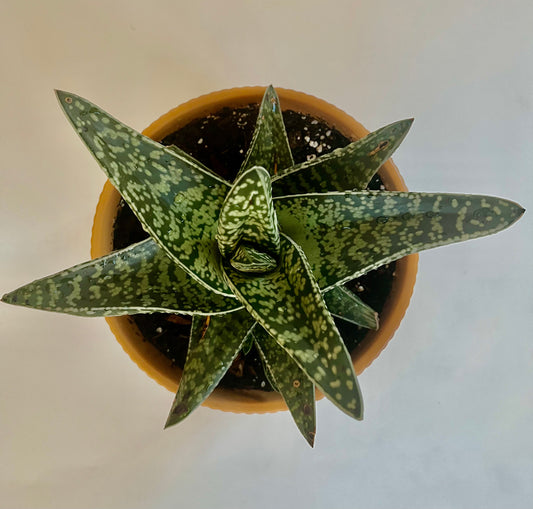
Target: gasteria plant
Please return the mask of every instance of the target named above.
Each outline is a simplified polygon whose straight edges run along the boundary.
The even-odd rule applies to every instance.
[[[151,237],[146,240],[31,283],[3,296],[3,302],[83,316],[114,316],[136,313],[166,312],[193,315],[187,356],[182,378],[165,426],[179,423],[211,394],[240,350],[256,344],[271,382],[283,397],[297,425],[311,446],[315,436],[315,387],[344,412],[357,419],[363,418],[362,399],[350,357],[331,315],[371,328],[378,328],[377,314],[342,284],[412,252],[495,233],[514,223],[524,212],[518,204],[500,198],[476,195],[365,191],[370,179],[401,143],[413,120],[398,121],[333,152],[298,165],[293,160],[276,91],[268,86],[262,101],[252,142],[234,182],[228,182],[176,146],[165,147],[127,127],[87,100],[70,93],[57,91],[59,102],[77,132]]]

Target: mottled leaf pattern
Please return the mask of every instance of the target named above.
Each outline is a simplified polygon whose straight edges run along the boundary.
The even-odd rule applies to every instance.
[[[252,278],[230,268],[226,268],[226,274],[230,285],[247,310],[259,323],[288,353],[308,375],[328,398],[346,413],[356,418],[362,418],[362,401],[350,357],[328,310],[301,249],[286,236],[282,234],[279,266],[275,271]]]
[[[492,234],[506,228],[522,215],[523,209],[514,202],[494,197],[470,195],[397,192],[348,192],[344,193],[311,194],[274,199],[281,231],[292,238],[304,251],[318,284],[324,290],[366,273],[386,263],[422,250]]]
[[[204,319],[196,316],[193,317],[189,346],[186,362],[178,390],[170,411],[165,427],[176,424],[185,418],[209,396],[228,369],[239,351],[254,321],[246,311],[242,310],[234,313]]]
[[[231,258],[230,261],[231,266],[235,269],[242,272],[257,273],[263,273],[274,269],[277,265],[277,260],[267,253],[259,251],[251,246],[243,244],[239,244],[235,253]]]
[[[142,135],[118,121],[93,104],[73,94],[57,91],[58,99],[68,118],[101,167],[152,237],[182,268],[217,293],[231,295],[220,273],[215,237],[218,214],[229,188],[226,182],[194,163],[190,156],[185,157]]]
[[[279,101],[277,94],[271,85],[266,90],[260,106],[258,117],[252,140],[244,161],[240,169],[240,173],[254,166],[260,166],[266,169],[270,175],[275,175],[277,172],[294,164],[286,133]]]
[[[235,299],[216,294],[192,278],[166,255],[151,238],[97,259],[86,262],[24,286],[4,296],[1,300],[13,304],[82,316],[114,316],[138,313],[165,312],[191,314],[213,314],[231,312],[241,308],[241,304]]]
[[[253,331],[258,349],[271,378],[275,381],[275,385],[282,396],[298,428],[311,447],[313,447],[316,430],[315,397],[314,385],[298,365],[276,341],[260,326],[255,326]]]
[[[360,326],[372,329],[377,330],[379,326],[378,314],[372,308],[366,304],[355,294],[349,290],[341,286],[336,286],[324,294],[324,299],[329,310],[333,316],[337,317]]]
[[[236,180],[225,200],[220,213],[216,238],[222,257],[227,258],[232,255],[240,243],[246,243],[257,246],[261,246],[262,251],[275,255],[279,254],[279,232],[271,192],[270,176],[263,167],[254,167],[242,173]]]
[[[362,418],[362,399],[351,360],[331,315],[366,327],[377,328],[377,313],[340,284],[396,259],[425,249],[495,233],[517,221],[524,209],[508,200],[484,196],[396,192],[352,192],[366,187],[372,176],[403,140],[413,120],[395,122],[345,147],[311,161],[294,165],[276,91],[269,86],[263,97],[252,141],[233,186],[177,146],[165,147],[137,133],[91,103],[75,95],[57,91],[59,102],[78,134],[149,233],[151,239],[23,286],[1,298],[4,302],[86,316],[105,316],[157,311],[193,314],[189,349],[182,379],[165,426],[181,421],[210,395],[240,350],[249,351],[255,343],[265,363],[265,373],[284,398],[302,434],[312,446],[315,432],[314,383],[334,404],[353,417]]]
[[[393,123],[378,130],[355,142],[312,160],[288,168],[272,179],[273,196],[278,196],[314,192],[357,190],[364,190],[377,170],[393,153],[404,139],[414,119],[408,119]]]

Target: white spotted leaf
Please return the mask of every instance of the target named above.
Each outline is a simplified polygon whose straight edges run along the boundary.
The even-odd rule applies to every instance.
[[[236,251],[239,245],[247,245],[260,247],[261,251],[255,249],[256,253],[251,252],[239,253],[239,262],[244,265],[246,261],[253,264],[261,261],[258,257],[261,253],[276,257],[279,252],[279,232],[271,192],[270,176],[263,167],[254,167],[240,174],[226,197],[220,212],[216,237],[221,255],[225,258],[230,258]]]
[[[194,279],[170,259],[151,238],[100,258],[83,263],[28,284],[4,296],[2,300],[8,303],[40,309],[82,316],[116,316],[125,314],[163,312],[189,314],[216,314],[232,312],[242,308],[238,300],[214,293]]]
[[[275,175],[277,172],[294,165],[284,124],[279,99],[273,87],[269,86],[266,90],[261,103],[255,128],[252,140],[240,170],[239,174],[254,166],[260,166],[266,169],[271,176]]]
[[[282,396],[298,428],[311,447],[313,447],[316,431],[315,392],[314,384],[306,374],[279,344],[261,327],[256,324],[252,333],[266,369],[276,388]]]
[[[231,365],[246,339],[254,321],[246,311],[242,310],[235,313],[204,318],[195,316],[193,318],[186,361],[180,383],[165,426],[168,427],[181,421],[202,403],[212,392]]]
[[[185,156],[174,149],[169,149],[126,126],[89,101],[73,94],[57,91],[59,102],[74,128],[106,174],[154,240],[163,248],[170,257],[192,276],[215,292],[232,296],[224,281],[219,265],[215,240],[216,224],[219,212],[229,187],[223,179],[206,170],[190,156]]]
[[[475,195],[364,191],[356,192],[312,194],[275,198],[274,201],[281,231],[292,238],[304,251],[320,288],[325,291],[334,286],[364,274],[380,266],[412,253],[435,247],[484,236],[498,232],[514,223],[524,212],[523,208],[511,201],[494,197]]]
[[[239,244],[235,252],[230,259],[230,263],[234,269],[244,272],[255,273],[260,273],[267,272],[274,269],[277,264],[276,258],[275,258],[266,252],[261,251],[249,245],[243,244]]]
[[[302,250],[287,236],[281,235],[281,246],[278,267],[270,273],[251,277],[224,265],[229,285],[246,309],[269,334],[277,341],[324,394],[343,411],[358,419],[362,418],[362,400],[352,363],[349,355],[325,303]]]
[[[332,315],[354,324],[371,329],[377,330],[379,326],[378,313],[365,303],[355,294],[342,286],[336,286],[329,291],[324,293],[324,299],[328,308]]]
[[[304,193],[353,190],[364,190],[378,169],[394,152],[404,139],[414,119],[406,119],[386,126],[344,147],[336,149],[315,159],[298,164],[286,169],[273,178],[272,186],[274,196],[280,196]]]

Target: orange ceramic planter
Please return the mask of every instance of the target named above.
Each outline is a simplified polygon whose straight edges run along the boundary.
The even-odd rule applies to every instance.
[[[351,353],[355,369],[359,375],[377,357],[393,336],[404,315],[414,288],[418,262],[418,255],[410,255],[397,262],[393,286],[380,317],[380,330],[368,332],[363,342]],[[143,134],[155,140],[160,140],[194,119],[216,111],[225,106],[236,107],[261,102],[265,87],[244,87],[215,92],[191,100],[166,113],[144,130]],[[136,364],[152,378],[170,391],[176,392],[181,373],[179,368],[172,367],[170,361],[153,346],[144,340],[131,318],[125,316],[106,318],[111,330],[125,351]],[[276,88],[282,108],[309,114],[324,120],[349,138],[355,140],[365,136],[369,132],[351,117],[331,104],[306,94],[286,89]],[[217,388],[203,405],[211,408],[240,413],[265,413],[287,409],[279,393],[244,390],[234,390]],[[101,194],[94,220],[91,243],[91,256],[95,258],[111,252],[113,227],[120,195],[108,180]],[[393,161],[388,160],[378,172],[388,190],[408,190]],[[317,398],[323,397],[317,393]]]

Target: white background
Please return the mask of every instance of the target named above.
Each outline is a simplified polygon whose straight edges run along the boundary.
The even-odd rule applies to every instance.
[[[0,305],[0,508],[195,508],[490,508],[521,509],[533,506],[533,340],[532,336],[533,86],[532,1],[480,1],[468,0],[280,1],[58,1],[4,0],[0,7],[0,156],[0,293],[88,258],[93,211],[105,178],[60,111],[51,89],[60,88],[85,96],[139,131],[171,107],[206,92],[234,86],[269,84],[305,91],[334,103],[372,129],[402,118],[416,116],[414,127],[394,158],[411,190],[484,193],[510,198],[530,209],[518,224],[496,236],[422,253],[415,293],[408,313],[392,343],[360,378],[367,413],[362,424],[351,420],[324,400],[318,404],[318,435],[314,451],[301,439],[288,414],[245,416],[200,409],[173,430],[161,430],[173,396],[145,376],[123,353],[102,319],[84,319]]]

